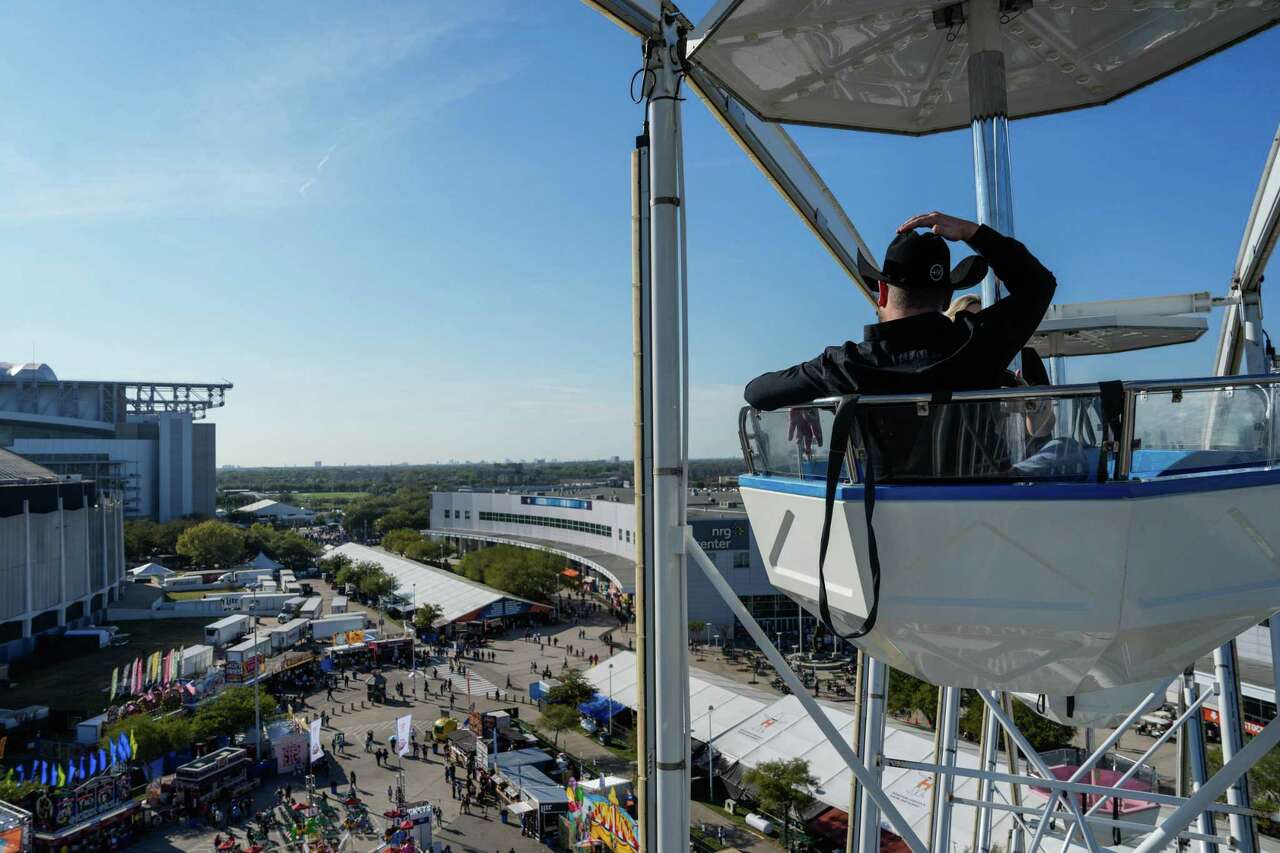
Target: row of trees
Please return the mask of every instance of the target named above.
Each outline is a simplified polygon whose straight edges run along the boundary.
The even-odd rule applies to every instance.
[[[291,530],[277,530],[265,524],[255,524],[246,530],[221,521],[207,520],[186,527],[178,537],[175,546],[176,553],[189,559],[193,565],[205,568],[234,566],[263,552],[288,568],[296,571],[311,566],[321,553],[321,547]]]
[[[391,495],[404,487],[425,493],[435,488],[444,490],[491,485],[508,487],[532,484],[591,481],[630,481],[635,477],[632,460],[585,461],[395,466],[352,465],[348,466],[276,468],[242,468],[217,472],[219,489],[244,489],[271,494],[289,492],[366,492],[376,495]],[[722,477],[735,477],[745,471],[740,457],[722,459],[690,460],[691,485],[713,485]]]
[[[562,583],[563,558],[545,552],[508,545],[497,545],[468,553],[457,565],[456,571],[465,577],[516,596],[543,603],[549,602]]]
[[[430,493],[426,489],[405,487],[388,494],[372,494],[352,500],[343,511],[343,526],[350,535],[367,538],[400,529],[419,530],[426,529],[430,524]]]
[[[560,733],[578,726],[580,718],[578,706],[591,700],[595,694],[595,689],[578,670],[568,669],[559,678],[559,683],[548,691],[541,717],[542,725],[553,732],[554,746],[558,747],[558,738]]]
[[[888,712],[900,716],[908,716],[916,712],[925,719],[930,729],[936,727],[937,704],[939,688],[906,673],[890,669],[886,704]],[[1013,703],[1015,721],[1037,751],[1045,751],[1070,746],[1077,730],[1044,718],[1018,700]],[[960,734],[968,740],[976,742],[980,739],[984,704],[974,691],[964,690],[961,695]]]
[[[452,549],[442,540],[434,540],[426,537],[416,530],[406,528],[392,529],[384,535],[381,542],[383,548],[404,557],[422,562],[440,561],[452,553]]]
[[[230,687],[190,716],[182,712],[158,718],[143,714],[132,715],[117,722],[104,731],[104,739],[117,739],[121,732],[132,733],[137,742],[137,757],[143,761],[150,761],[176,751],[187,749],[195,742],[205,741],[221,735],[233,735],[253,726],[255,718],[254,690],[244,687]],[[277,710],[277,702],[268,692],[262,692],[260,698],[261,719],[265,721],[273,717]]]

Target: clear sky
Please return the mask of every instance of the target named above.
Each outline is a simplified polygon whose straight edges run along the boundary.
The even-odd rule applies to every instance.
[[[459,3],[9,3],[0,16],[0,259],[6,290],[0,360],[45,360],[64,378],[231,380],[236,386],[213,419],[219,426],[219,463],[247,465],[629,455],[631,445],[628,155],[642,118],[627,85],[641,58],[635,40],[572,0]],[[1062,301],[1226,289],[1261,167],[1280,116],[1275,92],[1280,32],[1274,30],[1107,107],[1013,124],[1016,232],[1058,276]],[[736,454],[735,415],[746,380],[860,334],[870,307],[696,99],[686,105],[693,453]],[[968,132],[916,139],[797,128],[794,134],[877,253],[907,216],[933,208],[975,215]],[[1209,371],[1217,319],[1200,345],[1070,366],[1073,377],[1201,375]],[[686,3],[692,18],[711,3]]]

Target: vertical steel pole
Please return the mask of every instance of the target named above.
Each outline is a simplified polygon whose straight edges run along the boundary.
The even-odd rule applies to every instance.
[[[675,16],[665,13],[662,38],[652,47],[648,63],[652,88],[649,98],[651,221],[651,330],[650,347],[652,418],[649,427],[653,451],[652,477],[654,606],[653,668],[654,698],[656,821],[650,849],[665,853],[689,849],[690,804],[688,660],[688,626],[686,597],[684,416],[686,403],[683,376],[684,331],[679,209],[682,189],[679,182],[681,142],[678,91],[683,59]]]
[[[1196,713],[1186,723],[1183,728],[1186,742],[1186,750],[1190,774],[1190,792],[1195,793],[1204,785],[1208,777],[1204,730],[1202,713]],[[1199,686],[1195,680],[1193,671],[1189,669],[1183,674],[1183,696],[1187,707],[1192,705],[1199,699]],[[1214,813],[1206,811],[1201,814],[1197,820],[1197,831],[1203,834],[1212,835],[1216,834]],[[1209,842],[1199,841],[1197,845],[1199,853],[1217,853],[1217,845]]]
[[[1222,751],[1224,764],[1232,759],[1244,746],[1242,714],[1236,645],[1234,640],[1214,651],[1215,674],[1220,688],[1219,699],[1219,710]],[[1240,853],[1257,853],[1256,825],[1253,819],[1247,815],[1230,814],[1231,834]],[[1228,804],[1247,807],[1251,804],[1247,775],[1241,775],[1227,790]]]
[[[942,713],[938,719],[940,755],[934,755],[934,761],[946,768],[956,767],[958,741],[960,688],[944,687],[942,691]],[[954,786],[954,775],[944,771],[934,791],[933,805],[936,816],[934,835],[931,842],[934,853],[945,853],[951,849],[952,797]]]
[[[997,721],[984,705],[980,743],[980,769],[987,772],[997,772],[997,757],[1000,733]],[[993,818],[992,809],[980,807],[977,812],[974,831],[973,849],[978,853],[990,853]],[[994,783],[989,780],[979,780],[977,799],[984,803],[994,800]]]
[[[868,658],[860,649],[854,648],[854,723],[851,733],[852,746],[855,753],[860,756],[864,755],[862,748],[865,722],[866,692],[865,670]],[[846,834],[846,853],[858,853],[860,802],[860,786],[855,774],[851,779],[850,798]]]
[[[979,221],[1006,235],[1013,235],[1012,199],[1008,129],[1005,60],[1001,45],[999,0],[970,0],[968,25],[970,38],[968,72],[975,180]],[[982,286],[983,307],[989,306],[1000,298],[1000,286],[993,273],[989,273]]]
[[[863,747],[862,756],[868,771],[878,786],[881,782],[883,773],[883,747],[886,721],[885,712],[888,673],[886,665],[866,655],[866,673],[865,730],[862,740]],[[864,789],[862,795],[857,849],[862,853],[876,853],[880,848],[880,808]]]
[[[651,418],[651,408],[648,354],[650,329],[650,237],[649,142],[647,132],[639,137],[632,155],[633,313],[633,376],[635,501],[636,563],[635,601],[637,676],[637,823],[641,851],[648,851],[655,817],[653,805],[656,800],[652,785],[654,764],[653,683],[648,674],[652,672],[653,582],[651,532],[653,528],[648,495],[652,494],[652,444],[648,429]]]

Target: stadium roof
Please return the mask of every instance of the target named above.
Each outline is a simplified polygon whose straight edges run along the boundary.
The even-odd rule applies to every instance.
[[[0,450],[0,484],[9,485],[28,483],[39,483],[60,482],[60,478],[50,470],[8,451]]]
[[[326,555],[341,554],[356,562],[374,562],[399,582],[398,595],[412,600],[412,608],[430,603],[443,609],[443,616],[434,625],[442,625],[457,621],[470,621],[488,616],[515,615],[533,608],[545,608],[545,606],[469,580],[448,571],[394,555],[382,549],[353,543],[347,543],[329,550]]]

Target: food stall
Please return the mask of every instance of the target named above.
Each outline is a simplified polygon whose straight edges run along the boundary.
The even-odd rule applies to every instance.
[[[223,747],[178,767],[175,776],[175,790],[180,801],[194,809],[209,805],[225,797],[236,797],[248,792],[256,785],[249,777],[250,760],[245,749],[234,747]]]
[[[142,821],[141,801],[133,798],[129,775],[122,771],[99,775],[78,785],[42,791],[32,798],[33,831],[31,848],[35,851],[74,851],[126,847]]]

